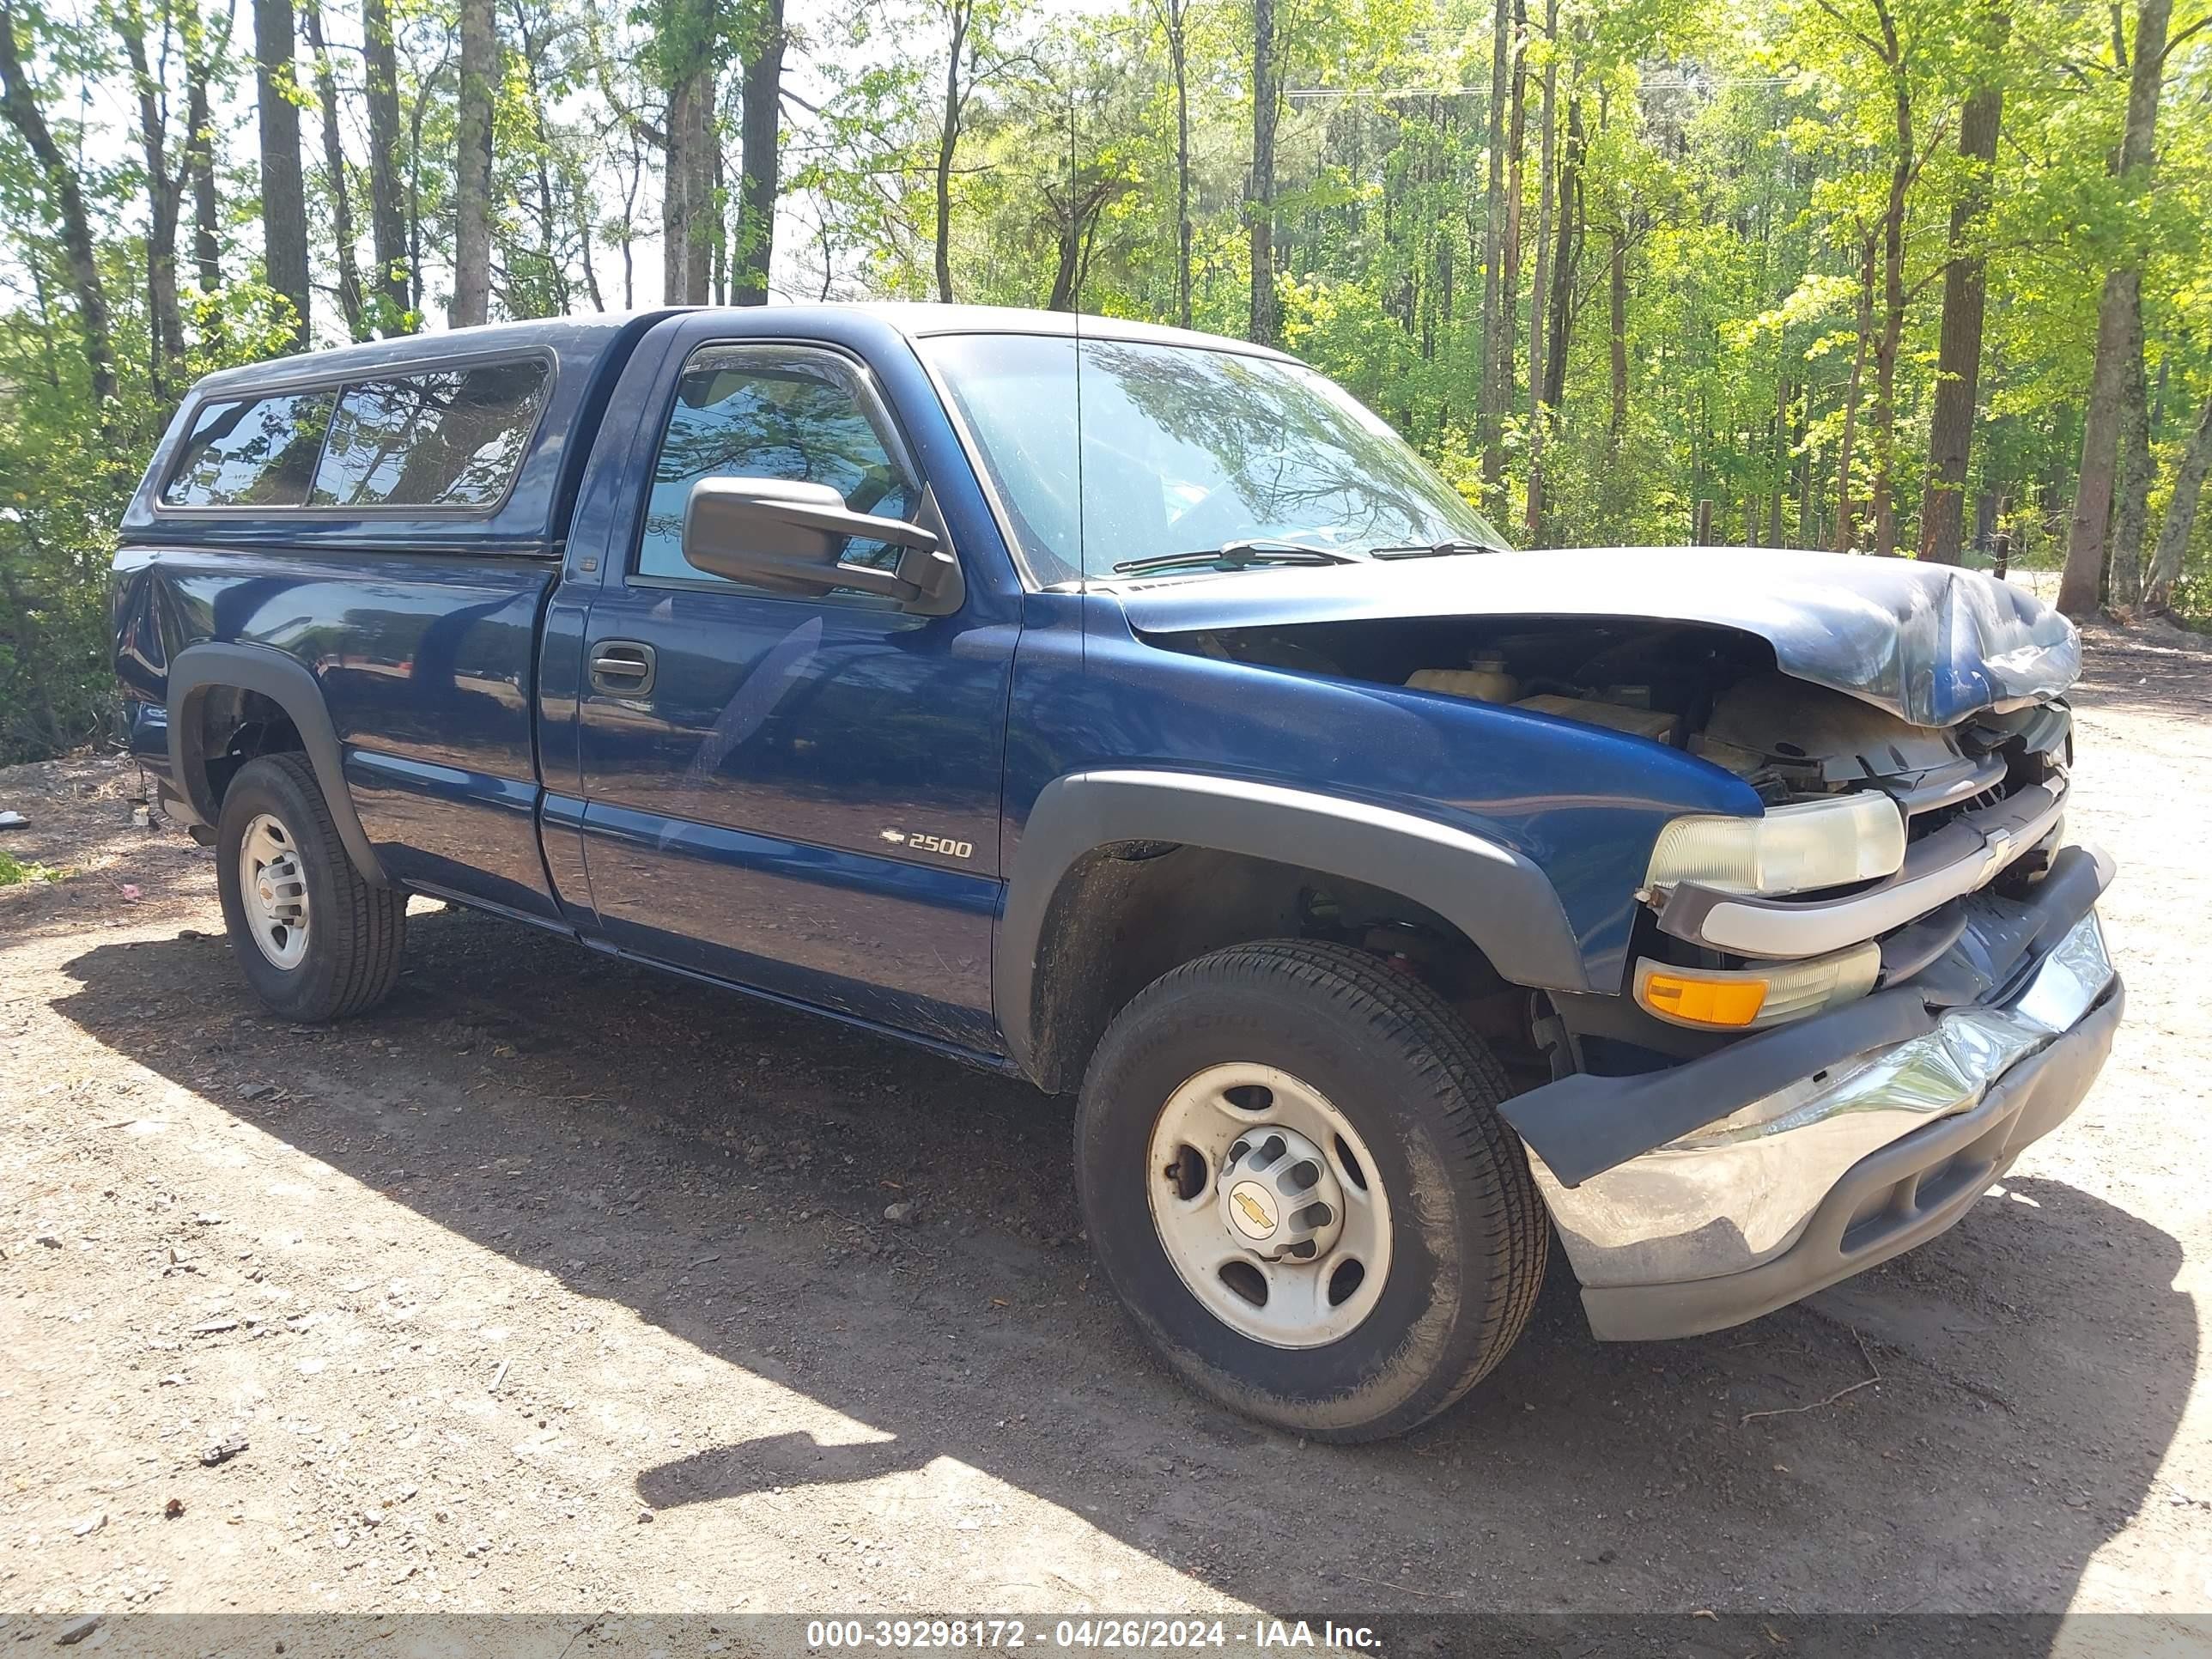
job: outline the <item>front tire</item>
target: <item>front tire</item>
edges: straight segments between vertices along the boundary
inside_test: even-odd
[[[239,770],[224,795],[216,841],[219,896],[234,952],[255,994],[276,1013],[298,1022],[317,1024],[366,1012],[385,1000],[398,981],[407,897],[396,889],[374,887],[362,879],[348,856],[311,763],[302,754],[285,753],[256,758]]]
[[[1449,1407],[1498,1364],[1522,1333],[1543,1279],[1549,1227],[1521,1149],[1494,1110],[1510,1089],[1494,1057],[1431,990],[1360,951],[1304,941],[1235,946],[1177,968],[1142,992],[1112,1024],[1092,1060],[1078,1108],[1077,1177],[1086,1224],[1104,1277],[1152,1347],[1197,1389],[1249,1415],[1317,1439],[1361,1442],[1404,1432]]]

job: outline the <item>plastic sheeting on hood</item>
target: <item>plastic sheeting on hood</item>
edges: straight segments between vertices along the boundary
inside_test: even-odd
[[[1272,567],[1226,574],[1112,584],[1133,629],[1146,634],[1405,617],[1654,619],[1730,628],[1766,640],[1784,674],[1850,695],[1918,726],[1946,726],[1984,708],[2050,697],[2071,686],[2081,671],[2078,633],[2064,617],[2024,591],[1979,572],[1902,559],[1760,549],[1647,548],[1462,556],[1316,568]]]

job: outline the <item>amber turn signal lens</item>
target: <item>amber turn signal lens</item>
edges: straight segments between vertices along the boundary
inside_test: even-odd
[[[1644,977],[1638,988],[1639,998],[1651,1012],[1676,1021],[1719,1028],[1747,1027],[1757,1018],[1765,1000],[1767,988],[1764,980],[1735,978],[1711,980],[1674,972],[1655,971]]]
[[[1816,1013],[1866,994],[1875,986],[1880,973],[1880,945],[1869,941],[1830,955],[1805,960],[1766,962],[1747,969],[1694,969],[1646,959],[1636,963],[1632,989],[1637,1003],[1650,1014],[1670,1023],[1706,1030],[1729,1030],[1767,1027]]]

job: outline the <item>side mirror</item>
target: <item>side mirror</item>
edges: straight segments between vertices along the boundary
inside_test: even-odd
[[[707,477],[693,483],[686,502],[680,546],[686,562],[706,574],[799,597],[819,597],[842,586],[894,599],[907,611],[943,616],[958,608],[963,593],[959,568],[944,538],[933,494],[925,492],[917,523],[851,511],[834,488],[812,483],[762,477]],[[855,539],[883,542],[902,550],[895,571],[842,562],[846,548]]]

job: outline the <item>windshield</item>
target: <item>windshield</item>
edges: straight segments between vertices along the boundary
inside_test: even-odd
[[[1139,562],[1228,548],[1263,566],[1271,549],[1312,548],[1346,556],[1456,544],[1504,550],[1506,542],[1389,426],[1326,378],[1298,364],[1231,351],[1115,340],[1081,341],[1079,429],[1076,340],[1038,336],[971,335],[927,337],[917,343],[941,374],[972,435],[1036,580],[1048,586]]]

